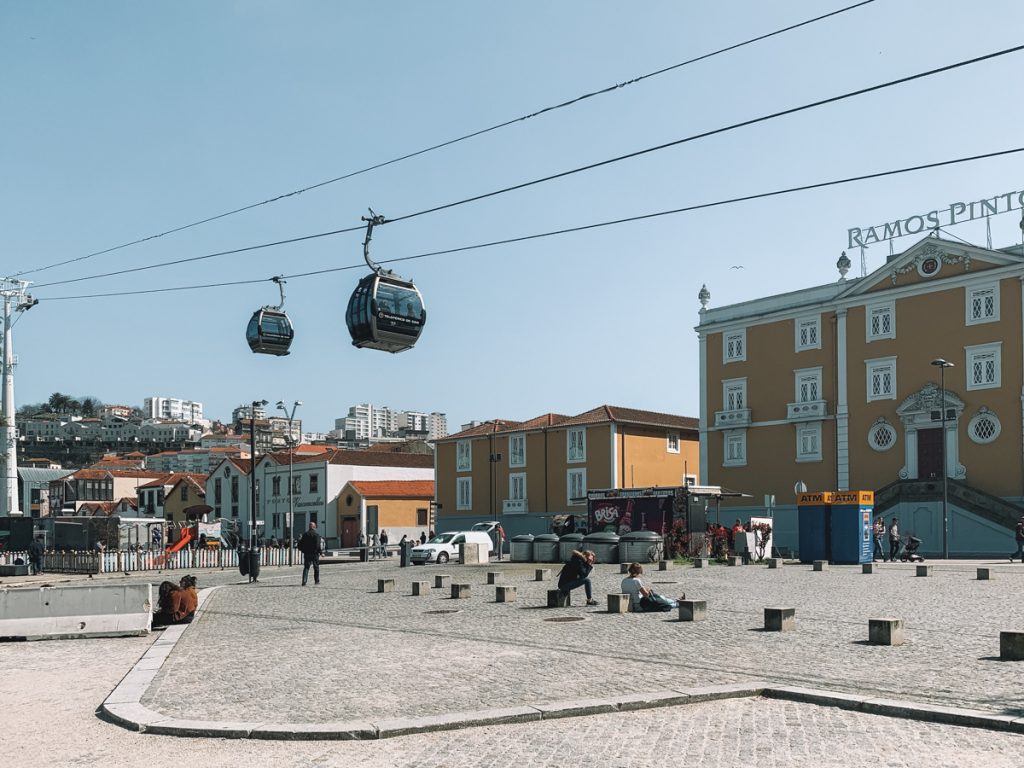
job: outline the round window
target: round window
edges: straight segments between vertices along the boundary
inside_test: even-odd
[[[869,432],[868,440],[870,447],[877,451],[885,451],[890,449],[896,444],[897,434],[895,428],[883,420],[881,420],[873,424]]]
[[[919,272],[922,276],[929,277],[934,275],[941,269],[941,263],[937,257],[929,256],[921,261],[918,267]]]
[[[974,443],[985,444],[993,442],[999,435],[1001,431],[1001,426],[1000,422],[993,412],[983,409],[972,418],[968,424],[968,434]]]

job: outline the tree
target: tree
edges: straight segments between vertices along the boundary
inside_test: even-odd
[[[52,393],[47,402],[48,410],[53,413],[62,413],[67,412],[69,403],[71,399],[70,397],[60,392]]]
[[[96,417],[98,408],[101,404],[97,399],[90,396],[86,396],[80,400],[81,412],[84,417]]]

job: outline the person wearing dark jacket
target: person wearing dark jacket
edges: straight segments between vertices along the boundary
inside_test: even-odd
[[[29,547],[29,560],[32,574],[37,574],[42,573],[42,560],[44,552],[44,547],[41,537],[36,537],[31,543]]]
[[[573,551],[572,555],[563,567],[559,574],[558,589],[567,595],[571,590],[583,586],[586,593],[586,605],[597,605],[597,601],[593,599],[591,582],[589,577],[596,559],[595,552],[589,550]]]
[[[1015,556],[1019,558],[1023,564],[1024,562],[1024,515],[1022,515],[1016,524],[1015,533],[1015,539],[1017,547],[1015,554],[1010,556],[1010,562],[1012,563]]]
[[[301,585],[306,586],[311,565],[314,571],[314,584],[320,584],[320,566],[319,559],[321,547],[321,540],[317,530],[316,522],[310,522],[308,530],[303,533],[298,542],[298,548],[304,557],[304,566]]]

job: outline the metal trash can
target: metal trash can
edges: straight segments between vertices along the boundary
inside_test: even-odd
[[[583,538],[583,544],[584,548],[594,551],[598,563],[618,563],[619,535],[609,532],[599,532],[589,534]]]
[[[250,563],[248,555],[248,550],[244,549],[238,549],[238,567],[241,576],[248,576],[249,572]]]
[[[261,553],[259,549],[251,549],[248,554],[249,565],[248,566],[248,574],[250,581],[257,581],[261,571],[260,556]]]
[[[565,562],[572,556],[573,551],[583,549],[583,545],[584,535],[579,533],[571,533],[560,536],[559,543],[559,549],[560,561]]]
[[[642,563],[652,563],[663,559],[664,549],[664,541],[662,536],[652,531],[632,531],[622,535],[619,540],[619,561],[625,563],[637,562]]]
[[[559,536],[552,534],[541,534],[533,538],[533,562],[550,563],[560,562],[559,557]]]
[[[530,534],[523,534],[512,537],[510,545],[510,557],[512,562],[533,562],[533,548],[534,536]]]
[[[400,543],[400,567],[408,567],[412,549],[412,542],[407,540]]]

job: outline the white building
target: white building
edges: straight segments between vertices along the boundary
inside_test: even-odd
[[[350,406],[347,416],[335,420],[334,438],[351,443],[370,444],[379,440],[400,439],[415,437],[426,440],[434,440],[448,435],[446,415],[438,412],[427,413],[423,412],[394,410],[386,406],[377,406],[367,403]]]
[[[178,398],[153,396],[144,399],[144,413],[149,418],[182,421],[192,424],[204,422],[203,411],[203,403]]]

